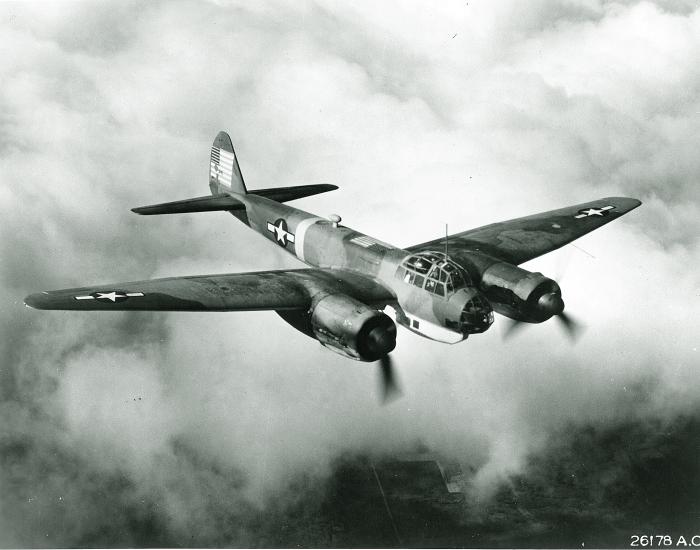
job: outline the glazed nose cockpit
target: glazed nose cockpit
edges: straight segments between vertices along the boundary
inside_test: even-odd
[[[406,283],[421,288],[435,296],[431,302],[432,311],[437,317],[436,321],[452,331],[459,332],[465,336],[486,331],[494,321],[493,311],[487,298],[474,286],[468,273],[444,253],[436,252],[421,252],[408,257],[401,264],[396,275]]]
[[[459,266],[448,258],[444,253],[434,252],[423,252],[407,257],[399,268],[397,275],[407,283],[427,290],[431,293],[446,298],[460,288],[471,285],[471,281],[465,271]]]

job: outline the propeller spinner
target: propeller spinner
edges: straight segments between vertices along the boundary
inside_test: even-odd
[[[556,317],[569,338],[572,342],[576,342],[582,333],[583,326],[572,317],[564,312],[565,306],[560,292],[551,292],[542,295],[537,302],[536,307],[539,315],[545,318]],[[506,339],[512,337],[521,328],[528,323],[518,320],[512,320],[506,328],[502,338]]]

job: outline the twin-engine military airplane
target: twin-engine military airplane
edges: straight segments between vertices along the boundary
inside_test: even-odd
[[[385,398],[396,388],[388,355],[396,346],[396,323],[426,338],[453,344],[487,330],[494,321],[493,310],[518,322],[539,323],[557,315],[569,329],[573,323],[565,313],[560,287],[553,279],[516,267],[522,263],[559,248],[639,206],[642,202],[634,198],[612,197],[481,227],[401,249],[341,225],[337,215],[324,219],[281,203],[337,189],[328,183],[247,191],[229,135],[220,131],[211,148],[209,183],[212,195],[131,209],[136,213],[145,215],[216,211],[226,211],[312,268],[166,278],[35,293],[25,298],[25,304],[37,309],[83,310],[234,311],[274,310],[288,323],[338,354],[360,361],[381,361]]]

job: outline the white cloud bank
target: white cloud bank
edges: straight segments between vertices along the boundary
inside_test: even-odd
[[[212,510],[260,507],[300,473],[322,478],[342,452],[392,453],[413,449],[418,442],[477,469],[473,484],[483,490],[522,468],[526,460],[569,424],[603,426],[632,419],[671,419],[698,410],[699,249],[700,13],[691,3],[541,1],[524,5],[516,2],[380,3],[341,4],[334,2],[281,4],[175,3],[2,4],[0,24],[0,159],[2,344],[2,537],[2,545],[140,543],[139,530],[164,531],[179,540],[197,524],[199,545],[246,543],[245,520],[225,530]],[[181,274],[277,268],[298,265],[224,214],[138,219],[128,207],[205,194],[208,143],[221,128],[230,130],[250,188],[331,181],[342,190],[304,201],[302,208],[322,214],[339,212],[348,225],[401,246],[439,235],[445,222],[456,230],[608,195],[623,194],[643,199],[644,207],[576,243],[586,253],[571,247],[525,266],[554,276],[567,267],[562,284],[567,307],[589,327],[578,346],[571,348],[553,323],[531,328],[504,344],[498,328],[449,348],[401,332],[395,356],[406,395],[384,409],[377,402],[374,365],[357,364],[331,354],[269,313],[104,315],[24,310],[20,298],[38,289]],[[143,512],[152,522],[134,527],[123,510],[146,495],[161,508]],[[98,533],[108,515],[122,531]],[[99,495],[106,489],[122,498],[108,506]]]

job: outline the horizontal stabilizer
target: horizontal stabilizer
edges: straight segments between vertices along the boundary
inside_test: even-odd
[[[239,201],[227,194],[221,194],[194,198],[171,202],[133,208],[132,211],[138,214],[145,215],[170,214],[199,212],[212,211],[226,211],[243,209],[244,205]]]
[[[286,187],[263,189],[249,191],[249,193],[267,198],[279,202],[285,202],[314,195],[338,189],[337,186],[329,184],[313,184],[311,185],[306,185]]]
[[[145,215],[172,214],[214,211],[228,211],[241,210],[245,208],[244,204],[229,194],[218,194],[211,196],[206,196],[133,208],[132,211],[138,214]],[[336,185],[326,184],[313,184],[298,186],[262,189],[247,192],[248,194],[261,196],[281,203],[338,189]]]

